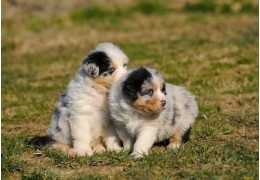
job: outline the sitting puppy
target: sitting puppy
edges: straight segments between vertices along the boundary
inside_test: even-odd
[[[84,156],[86,155],[91,156],[95,152],[101,152],[105,150],[104,144],[108,150],[117,150],[121,149],[118,140],[115,135],[116,133],[111,121],[109,120],[110,116],[108,111],[107,96],[109,90],[111,86],[120,76],[126,72],[126,66],[128,59],[126,55],[116,46],[110,43],[102,43],[97,46],[95,50],[89,52],[83,61],[74,79],[69,84],[65,93],[61,95],[51,120],[51,126],[47,132],[47,137],[48,137],[56,142],[56,147],[60,147],[59,144],[67,145],[72,148],[69,150],[69,154],[72,155]]]
[[[154,69],[145,67],[141,67],[130,71],[123,76],[114,84],[110,90],[109,99],[109,107],[118,136],[123,142],[124,148],[133,150],[132,154],[136,157],[141,157],[145,154],[148,154],[148,151],[155,142],[159,142],[168,139],[170,143],[167,148],[178,148],[182,142],[186,142],[189,138],[189,134],[192,126],[198,114],[198,110],[196,102],[193,96],[184,88],[165,83],[163,77]]]

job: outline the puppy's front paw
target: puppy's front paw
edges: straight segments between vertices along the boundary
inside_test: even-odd
[[[131,156],[133,156],[135,158],[141,158],[148,154],[148,152],[139,151],[141,152],[137,151],[133,151],[131,154]]]
[[[80,153],[78,153],[78,155],[79,157],[82,153],[83,155],[83,156],[87,155],[88,156],[92,156],[93,154],[93,150],[90,148],[89,148],[84,151],[86,152]]]
[[[176,149],[180,147],[181,145],[181,143],[179,142],[173,142],[175,143],[170,143],[167,147],[167,149]]]
[[[118,145],[114,145],[112,146],[108,146],[107,149],[109,151],[114,151],[119,152],[123,149]]]
[[[70,148],[68,151],[68,155],[72,157],[76,157],[77,154],[74,148]]]
[[[131,155],[132,157],[137,158],[142,158],[143,156],[143,154],[135,152],[134,151]]]
[[[123,145],[123,149],[127,151],[131,150],[131,148],[132,146],[130,142],[124,142]]]
[[[105,147],[101,145],[96,145],[98,146],[94,146],[93,149],[94,152],[100,154],[106,151]]]
[[[90,156],[94,155],[93,154],[93,152],[91,148],[83,149],[85,150],[81,149],[83,150],[79,149],[72,148],[68,150],[68,155],[73,157],[78,156],[87,156],[85,155]]]

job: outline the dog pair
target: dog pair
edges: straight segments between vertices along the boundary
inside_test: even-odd
[[[90,156],[94,153],[99,153],[108,150],[113,150],[117,151],[121,150],[120,139],[123,143],[123,148],[132,150],[132,154],[136,157],[140,157],[147,153],[154,143],[169,139],[170,143],[167,148],[176,148],[188,140],[190,131],[198,112],[197,106],[193,96],[184,88],[165,83],[163,77],[154,69],[146,67],[141,67],[133,70],[127,71],[126,66],[128,62],[127,56],[117,47],[110,43],[102,43],[97,46],[94,51],[90,51],[84,59],[75,77],[69,84],[65,93],[61,95],[51,120],[51,126],[47,132],[47,137],[53,141],[53,147],[67,147],[66,151],[71,155],[86,156]]]

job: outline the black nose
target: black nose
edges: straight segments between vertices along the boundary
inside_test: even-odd
[[[166,100],[161,100],[161,105],[163,108],[166,104]]]

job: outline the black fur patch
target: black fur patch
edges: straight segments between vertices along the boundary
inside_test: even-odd
[[[67,95],[68,94],[64,93],[60,96],[61,106],[63,107],[67,107],[68,105]]]
[[[164,82],[162,89],[161,90],[163,94],[167,95],[166,88],[166,86]]]
[[[59,120],[61,113],[58,107],[56,107],[54,113],[54,115],[55,119]]]
[[[105,52],[100,51],[96,51],[90,54],[83,60],[82,64],[88,64],[92,63],[96,65],[99,69],[99,73],[98,76],[109,69],[110,63],[111,61],[109,57],[107,56]]]
[[[152,77],[152,76],[149,71],[144,68],[145,67],[140,67],[129,74],[127,78],[124,82],[122,92],[123,90],[123,95],[128,99],[132,101],[136,100],[138,98],[138,94],[141,90],[141,87],[145,80],[147,80]]]
[[[182,136],[182,139],[183,143],[186,143],[188,140],[189,142],[191,130],[191,126]]]
[[[46,146],[52,144],[54,141],[51,137],[47,136],[36,136],[30,139],[29,140],[27,143],[27,145],[33,146],[36,147]]]
[[[188,103],[187,103],[184,105],[185,109],[189,109],[190,107]]]
[[[54,129],[58,132],[62,131],[61,130],[61,129],[57,124],[57,127]]]
[[[175,124],[176,118],[180,116],[180,110],[179,109],[175,104],[173,110],[172,124],[172,125]]]
[[[170,143],[169,139],[165,139],[165,140],[158,142],[154,143],[154,146],[160,146],[167,147]]]

